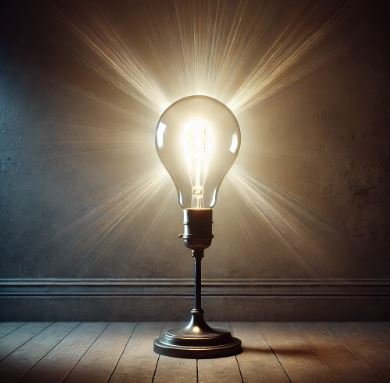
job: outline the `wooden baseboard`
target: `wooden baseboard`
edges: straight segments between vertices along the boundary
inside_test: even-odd
[[[51,278],[19,279],[0,279],[0,320],[183,320],[192,303],[192,279],[107,279],[103,278],[85,279],[57,279]],[[386,279],[274,279],[204,279],[203,284],[203,300],[208,318],[212,320],[390,320],[390,280]]]
[[[38,278],[32,279],[18,278],[16,279],[0,279],[0,296],[5,297],[27,296],[31,297],[46,296],[62,296],[66,297],[87,296],[171,296],[186,297],[192,295],[193,279],[118,279],[96,278],[74,279]],[[266,297],[279,296],[283,297],[300,296],[339,296],[343,297],[356,296],[390,296],[390,279],[260,279],[204,279],[203,284],[203,296],[259,296]]]

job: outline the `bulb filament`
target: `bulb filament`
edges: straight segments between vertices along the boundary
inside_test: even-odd
[[[184,127],[183,144],[187,166],[192,188],[192,196],[191,207],[196,208],[204,208],[204,189],[210,158],[210,133],[208,125],[203,121],[198,119],[194,119],[186,123]]]

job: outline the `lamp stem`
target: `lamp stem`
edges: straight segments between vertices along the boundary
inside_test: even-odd
[[[201,289],[202,285],[201,276],[201,264],[203,256],[204,250],[202,249],[196,249],[192,251],[192,254],[194,258],[195,269],[194,270],[195,283],[194,287],[195,303],[195,309],[199,311],[203,311],[201,307]]]

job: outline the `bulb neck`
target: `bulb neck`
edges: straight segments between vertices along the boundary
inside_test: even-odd
[[[193,250],[205,249],[210,246],[213,238],[212,229],[212,208],[203,208],[199,209],[193,208],[183,209],[184,221],[183,219],[184,229],[184,233],[180,236],[183,240],[186,246],[187,247]]]

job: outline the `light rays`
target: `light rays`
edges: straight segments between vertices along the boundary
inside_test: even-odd
[[[336,10],[332,11],[318,23],[320,4],[307,2],[295,7],[289,18],[278,24],[272,23],[279,15],[283,7],[264,1],[242,0],[233,4],[226,1],[170,1],[158,7],[144,3],[145,16],[144,37],[147,45],[149,62],[144,58],[145,54],[130,46],[96,7],[89,8],[87,20],[57,12],[68,28],[93,56],[79,51],[73,52],[82,62],[122,92],[153,111],[161,113],[168,105],[180,97],[196,94],[204,94],[215,97],[225,102],[234,112],[239,113],[274,95],[322,65],[337,54],[342,46],[312,53],[335,29],[348,13],[349,3],[345,2]]]
[[[139,255],[143,255],[145,249],[150,242],[150,241],[158,231],[159,227],[161,227],[163,221],[166,216],[169,200],[173,200],[177,198],[170,183],[166,182],[164,186],[167,186],[169,190],[165,187],[164,190],[165,194],[160,196],[159,203],[159,208],[153,213],[151,221],[138,240],[137,245],[132,255],[135,259]],[[164,249],[159,245],[159,251],[164,252]]]
[[[320,42],[326,38],[345,17],[349,8],[346,2],[321,25],[317,28],[307,27],[308,22],[315,14],[321,4],[315,3],[301,8],[273,42],[229,101],[228,105],[237,112],[241,112],[272,96],[294,82],[302,78],[310,72],[324,64],[330,57],[334,57],[342,47],[324,53],[308,56],[311,50],[318,46]]]
[[[89,12],[88,22],[81,20],[76,21],[74,14],[72,18],[67,17],[63,12],[58,12],[58,14],[65,24],[74,34],[94,55],[94,59],[90,59],[87,55],[68,47],[73,50],[75,56],[91,69],[118,89],[138,102],[155,112],[161,112],[168,104],[166,97],[154,79],[152,73],[148,72],[147,68],[124,42],[106,18],[95,8]],[[102,62],[106,66],[101,66]]]
[[[262,21],[266,18],[269,6],[263,2],[240,1],[233,4],[226,1],[170,1],[157,12],[145,3],[145,12],[148,22],[145,29],[149,50],[155,59],[163,62],[160,78],[165,78],[164,87],[170,90],[170,101],[193,94],[203,94],[215,97],[226,102],[234,92],[237,83],[241,77],[247,63],[244,58],[250,56],[250,50],[254,48],[258,38],[265,25]],[[173,80],[174,87],[169,83]]]
[[[325,241],[331,239],[333,243],[339,240],[339,235],[335,227],[324,220],[316,209],[310,206],[301,199],[266,181],[260,182],[239,166],[235,166],[228,175],[229,180],[247,206],[249,211],[267,228],[267,232],[275,239],[275,245],[283,247],[288,250],[308,273],[313,276],[324,276],[328,272],[325,259],[326,251]],[[248,228],[245,223],[241,223],[243,232],[248,232]]]
[[[83,156],[87,159],[94,154],[100,155],[111,152],[118,152],[122,154],[127,161],[134,160],[141,161],[147,166],[153,163],[153,158],[146,149],[153,148],[153,134],[140,127],[135,126],[130,130],[122,125],[111,124],[106,126],[101,124],[97,125],[90,125],[86,123],[66,122],[61,122],[56,119],[51,120],[47,119],[41,126],[46,125],[48,129],[54,126],[56,127],[52,135],[48,135],[45,140],[40,141],[37,147],[40,155],[35,157],[39,162],[44,152],[44,160],[72,159],[76,156],[78,157]],[[56,135],[57,129],[61,129],[61,136]]]
[[[70,43],[66,43],[80,61],[122,92],[153,111],[161,113],[168,105],[180,97],[196,94],[204,94],[215,97],[225,102],[234,112],[239,113],[274,95],[322,65],[340,51],[341,46],[314,52],[317,47],[329,36],[347,15],[350,7],[347,1],[321,19],[321,4],[309,2],[300,3],[282,23],[274,23],[284,8],[271,2],[242,0],[234,3],[226,1],[191,1],[169,1],[160,5],[143,4],[145,15],[144,38],[147,45],[149,62],[144,58],[145,54],[125,41],[97,7],[89,7],[87,20],[57,11],[60,18],[86,49],[76,51]]]
[[[168,176],[152,167],[153,160],[147,160],[153,149],[153,129],[158,116],[170,103],[182,97],[194,94],[206,94],[225,102],[236,114],[249,112],[250,108],[284,90],[337,55],[342,46],[321,50],[317,49],[335,30],[348,13],[348,2],[317,22],[320,4],[311,2],[303,3],[287,18],[278,19],[285,5],[269,1],[172,1],[140,3],[134,5],[138,11],[145,11],[143,30],[145,49],[140,49],[119,33],[112,22],[95,7],[90,7],[83,18],[57,10],[57,14],[83,49],[78,49],[69,42],[63,42],[83,65],[132,101],[139,107],[148,109],[147,116],[132,111],[134,104],[128,109],[105,100],[91,91],[68,84],[63,85],[71,92],[128,119],[120,125],[112,124],[103,129],[100,121],[85,124],[75,120],[66,125],[83,133],[78,136],[57,140],[58,144],[68,146],[67,154],[54,153],[58,155],[88,154],[113,150],[125,151],[134,150],[136,160],[145,168],[142,175],[136,174],[134,178],[104,196],[98,196],[90,202],[90,207],[86,213],[67,226],[60,234],[70,237],[68,247],[86,255],[77,261],[83,265],[88,256],[99,248],[105,249],[126,228],[133,224],[152,201],[160,199],[165,207],[167,197],[162,198],[162,192]],[[280,246],[287,248],[303,268],[312,275],[326,274],[327,270],[323,262],[324,238],[334,236],[334,230],[300,199],[275,186],[251,177],[247,171],[236,167],[229,177],[242,200]],[[134,247],[133,254],[138,254],[155,232],[165,213],[163,207]],[[239,216],[235,223],[241,229],[244,240],[252,241],[251,228],[244,216]],[[133,32],[129,24],[129,36]],[[92,257],[94,263],[99,257]]]
[[[145,124],[145,119],[142,114],[136,112],[128,109],[129,108],[124,108],[116,104],[103,99],[99,97],[95,94],[89,91],[80,88],[70,84],[61,83],[57,80],[53,80],[56,86],[60,86],[70,92],[78,96],[84,100],[88,100],[94,103],[99,106],[112,111],[119,114],[123,114],[131,119],[131,121],[137,121],[142,120]]]
[[[59,232],[53,240],[63,240],[69,253],[82,254],[81,258],[77,259],[76,264],[81,264],[91,268],[108,246],[112,245],[113,239],[117,237],[121,230],[121,224],[125,225],[127,230],[129,230],[129,225],[133,224],[145,210],[148,205],[157,197],[166,184],[167,179],[159,166],[143,176],[137,177],[136,180],[131,180],[112,190],[107,194],[97,194],[94,198],[89,201],[90,206],[85,214],[67,225]],[[92,259],[94,261],[86,263],[85,260],[89,260],[88,255],[96,251],[98,248],[99,250]]]
[[[347,15],[350,7],[348,2],[342,3],[337,10],[329,11],[325,18],[321,14],[321,4],[310,2],[302,2],[296,5],[289,18],[280,23],[276,22],[283,10],[283,6],[264,1],[248,1],[242,0],[233,4],[226,1],[171,1],[157,13],[146,4],[149,23],[145,29],[149,48],[153,57],[164,63],[159,77],[168,79],[164,84],[164,89],[169,89],[170,100],[193,94],[204,94],[215,97],[226,103],[235,113],[239,113],[274,95],[326,63],[343,49],[342,45],[315,51],[338,26]],[[173,80],[174,87],[168,82]]]

